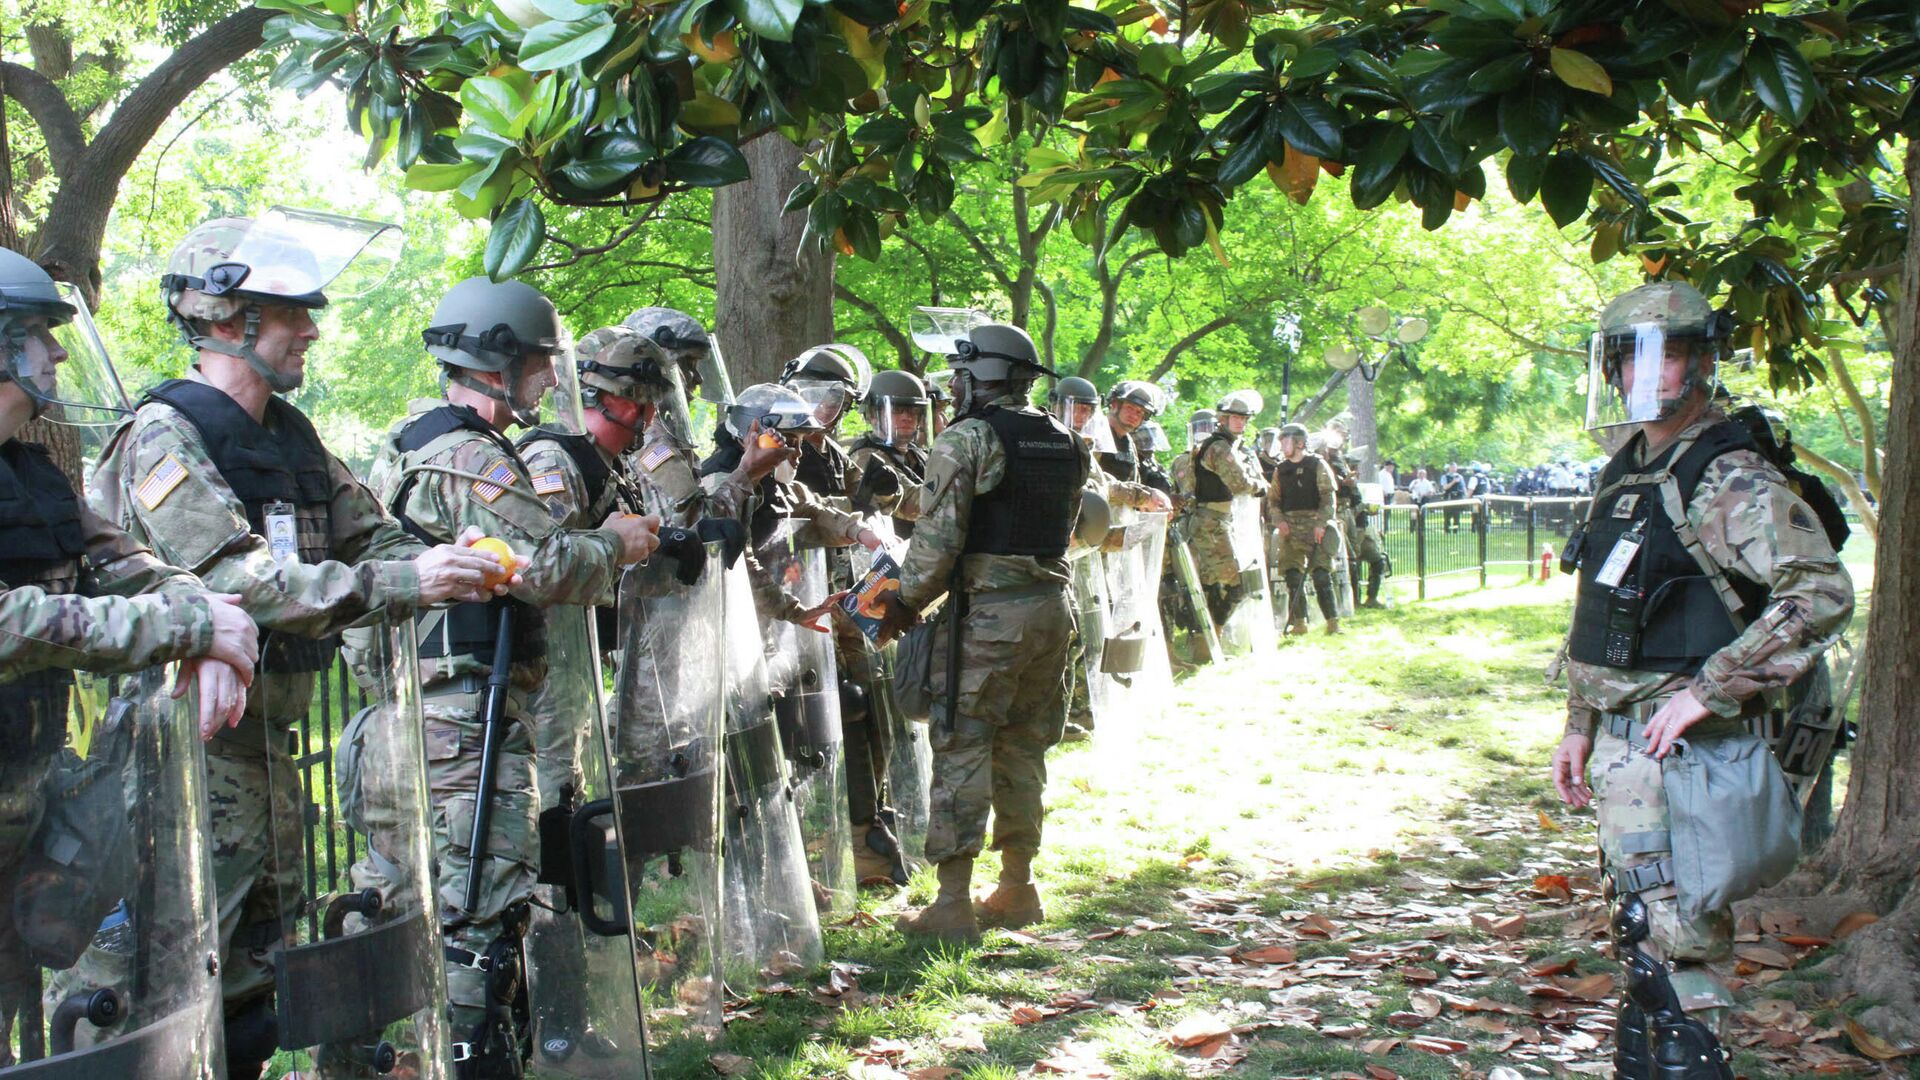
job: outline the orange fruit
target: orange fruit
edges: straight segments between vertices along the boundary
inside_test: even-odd
[[[502,539],[491,537],[484,537],[470,545],[474,551],[483,551],[494,555],[500,562],[503,569],[497,573],[489,573],[484,583],[489,588],[505,582],[510,579],[516,564],[516,556],[508,544]]]

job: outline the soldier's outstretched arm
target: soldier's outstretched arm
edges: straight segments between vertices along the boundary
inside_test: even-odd
[[[1337,514],[1337,485],[1331,469],[1323,458],[1316,473],[1316,486],[1319,498],[1318,508],[1326,525],[1334,525]]]
[[[986,440],[991,440],[997,456],[999,439],[985,423],[967,422],[948,429],[934,444],[921,491],[922,514],[902,562],[900,599],[916,611],[923,610],[946,590],[956,561],[961,558],[974,494],[1003,478],[986,473]],[[996,471],[1004,473],[1004,461]]]
[[[409,612],[419,603],[420,585],[416,567],[404,559],[351,564],[335,561],[308,563],[275,560],[266,539],[252,532],[242,503],[209,459],[199,435],[186,420],[157,411],[137,419],[98,468],[88,496],[96,511],[130,529],[164,560],[196,573],[213,591],[239,594],[247,611],[264,627],[317,638],[357,622],[373,611],[390,606]]]
[[[1768,588],[1766,605],[1735,640],[1708,658],[1690,685],[1695,698],[1710,711],[1725,716],[1737,716],[1743,703],[1758,693],[1786,686],[1801,677],[1834,642],[1850,620],[1854,601],[1854,585],[1813,512],[1788,486],[1783,476],[1756,453],[1736,450],[1711,463],[1688,508],[1688,516],[1708,553],[1719,566]]]
[[[330,516],[334,532],[332,550],[341,554],[343,561],[356,564],[377,560],[411,560],[423,553],[427,547],[402,528],[367,487],[341,462],[329,454],[329,480],[332,490]]]

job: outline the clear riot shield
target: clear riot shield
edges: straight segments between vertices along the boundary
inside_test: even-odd
[[[564,605],[544,610],[548,674],[529,702],[526,721],[534,727],[540,806],[540,866],[525,939],[529,1011],[533,1027],[533,1074],[542,1077],[599,1077],[617,1074],[643,1079],[650,1075],[629,899],[631,894],[604,722],[599,644],[592,609]]]
[[[823,959],[822,933],[778,728],[775,720],[762,633],[744,560],[725,573],[723,607],[726,713],[723,857],[725,930],[722,938],[727,981],[739,988],[780,980]]]
[[[1188,544],[1182,540],[1174,546],[1173,552],[1176,575],[1185,594],[1194,619],[1201,629],[1201,636],[1207,651],[1206,660],[1218,659],[1224,656],[1222,644],[1208,607],[1196,564]]]
[[[721,822],[724,764],[722,744],[726,713],[723,617],[725,573],[717,545],[710,545],[701,575],[692,585],[645,569],[629,570],[620,590],[620,661],[610,725],[616,796],[626,854],[636,948],[649,1038],[655,1044],[684,1032],[708,1040],[721,1034],[722,1014]]]
[[[853,867],[839,679],[831,632],[821,632],[787,622],[773,621],[766,628],[768,674],[782,749],[792,773],[791,790],[820,912],[850,912],[855,905],[857,882]],[[824,602],[830,590],[824,549],[795,547],[788,538],[778,536],[758,554],[763,568],[796,600],[810,608]]]
[[[894,696],[893,680],[898,649],[894,642],[883,648],[872,648],[869,641],[866,653],[873,678],[860,688],[869,723],[885,725],[886,737],[878,740],[888,759],[875,765],[884,771],[885,782],[875,791],[876,814],[900,846],[909,868],[923,859],[929,819],[929,787],[931,775],[931,748],[926,721],[916,722],[905,713]],[[875,518],[871,527],[886,541],[882,550],[897,558],[902,546],[895,538],[891,518]],[[855,583],[862,580],[877,556],[858,546],[848,549]],[[856,767],[855,752],[849,749],[849,768]],[[857,845],[866,841],[857,834],[852,841]],[[848,734],[851,739],[855,731],[850,725]],[[848,706],[843,697],[843,715]]]
[[[225,824],[216,819],[213,832],[231,855],[222,882],[254,881],[234,939],[259,941],[277,929],[278,939],[268,956],[278,1044],[302,1076],[338,1078],[397,1074],[452,1078],[454,1070],[445,1030],[445,997],[437,916],[431,905],[429,820],[416,649],[411,621],[349,629],[336,642],[265,633],[246,718],[234,732],[209,744],[211,785]],[[251,973],[229,971],[229,985]]]
[[[1328,530],[1325,542],[1332,564],[1331,575],[1334,593],[1335,615],[1340,618],[1351,618],[1354,614],[1354,598],[1353,585],[1344,526],[1336,522]]]
[[[926,722],[912,720],[898,709],[893,711],[894,721],[893,751],[890,764],[891,798],[894,820],[890,823],[895,836],[910,862],[917,865],[924,863],[930,816],[930,786],[932,775],[932,755],[929,726]],[[891,682],[891,668],[886,673],[887,684]],[[893,656],[891,644],[886,655]]]
[[[1221,642],[1229,654],[1256,653],[1277,644],[1267,573],[1259,499],[1251,494],[1233,497],[1230,525],[1232,547],[1241,575],[1239,597],[1220,629]]]
[[[1083,691],[1097,728],[1105,723],[1114,713],[1116,687],[1102,675],[1103,654],[1111,622],[1106,580],[1100,550],[1076,546],[1069,549],[1070,590],[1083,654],[1081,661],[1073,665],[1068,678],[1085,681],[1081,686],[1070,686],[1070,697],[1078,697]]]
[[[1172,691],[1171,669],[1157,602],[1167,525],[1167,514],[1116,507],[1113,531],[1103,558],[1110,617],[1100,670],[1115,699],[1125,703],[1112,711],[1117,716],[1134,718],[1158,715]]]
[[[214,898],[206,837],[206,791],[201,750],[191,714],[171,700],[165,672],[112,677],[46,672],[0,687],[9,747],[0,764],[0,787],[7,809],[0,836],[0,1036],[0,1076],[69,1079],[174,1077],[210,1080],[223,1075]]]

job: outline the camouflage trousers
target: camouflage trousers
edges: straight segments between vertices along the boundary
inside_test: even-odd
[[[446,945],[482,956],[502,933],[509,915],[527,903],[534,890],[539,860],[534,743],[525,721],[528,712],[525,694],[517,689],[508,695],[508,715],[516,719],[502,744],[485,862],[481,867],[480,902],[472,913],[464,911],[467,882],[472,861],[470,844],[484,733],[471,695],[426,696],[424,735],[437,908]],[[471,966],[447,960],[446,980],[454,1040],[464,1040],[482,1018],[487,999],[488,974]]]
[[[1590,764],[1601,852],[1607,868],[1633,867],[1671,857],[1668,808],[1660,762],[1626,740],[1602,730],[1596,733]],[[1648,909],[1651,937],[1643,948],[1673,964],[1672,982],[1687,1013],[1706,1013],[1700,1018],[1714,1026],[1734,1004],[1731,993],[1706,965],[1732,955],[1734,922],[1731,910],[1714,911],[1690,921],[1681,917],[1672,885],[1643,890],[1640,894]]]
[[[223,998],[228,1016],[274,991],[273,953],[284,941],[301,912],[304,899],[303,824],[306,799],[295,762],[287,751],[286,725],[271,721],[262,724],[249,717],[240,727],[206,743],[206,767]]]
[[[1282,514],[1279,518],[1288,524],[1288,535],[1278,537],[1275,563],[1283,575],[1288,571],[1331,571],[1340,543],[1339,530],[1329,527],[1319,542],[1314,541],[1313,530],[1325,524],[1325,518],[1317,511],[1298,511]]]
[[[1190,516],[1188,542],[1202,586],[1238,585],[1240,581],[1240,564],[1233,542],[1231,513],[1225,509],[1214,510],[1209,506],[1197,506]]]
[[[1074,618],[1065,589],[1035,593],[1018,589],[971,595],[962,633],[956,712],[947,716],[947,628],[943,621],[933,641],[931,743],[933,753],[927,857],[930,862],[976,857],[983,848],[990,815],[996,849],[1035,854],[1041,844],[1046,751],[1062,739],[1066,718],[1065,682]]]

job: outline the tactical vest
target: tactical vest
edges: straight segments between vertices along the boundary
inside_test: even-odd
[[[1206,454],[1216,442],[1224,442],[1231,446],[1235,440],[1235,436],[1216,430],[1193,453],[1192,462],[1194,466],[1195,492],[1196,501],[1206,503],[1229,502],[1234,496],[1225,483],[1211,468],[1204,464]]]
[[[1117,437],[1115,452],[1100,452],[1095,457],[1102,470],[1112,478],[1131,483],[1140,482],[1140,460],[1130,432]]]
[[[769,473],[759,484],[757,501],[748,522],[748,529],[751,545],[756,550],[769,543],[779,523],[793,516],[799,505],[798,493],[792,484],[782,482]]]
[[[514,611],[514,657],[517,663],[538,659],[545,656],[544,622],[539,608],[508,596],[481,602],[462,602],[441,611],[424,611],[415,615],[416,626],[420,628],[418,654],[422,659],[465,655],[491,665],[501,608],[511,606]],[[418,452],[439,438],[463,430],[482,435],[506,456],[523,479],[529,473],[515,446],[468,406],[446,404],[418,415],[399,432],[393,443],[402,455]],[[415,474],[402,481],[387,507],[406,531],[428,545],[453,542],[454,538],[431,535],[403,512],[419,475]]]
[[[273,428],[256,421],[228,393],[204,383],[176,378],[149,389],[145,401],[163,402],[188,420],[198,432],[211,462],[245,509],[250,530],[259,537],[268,537],[268,507],[277,502],[294,507],[297,552],[301,563],[312,564],[331,559],[331,486],[328,454],[311,422],[297,409],[277,396],[268,396],[265,410]],[[317,671],[331,662],[337,650],[337,637],[316,639],[262,629],[262,670],[285,673]]]
[[[1058,559],[1065,555],[1077,518],[1081,489],[1089,478],[1074,434],[1048,413],[1029,413],[992,406],[972,416],[986,423],[999,439],[1007,460],[1001,481],[994,489],[974,495],[964,553]]]
[[[1690,501],[1707,465],[1727,452],[1756,449],[1750,435],[1736,423],[1721,423],[1705,431],[1675,459],[1678,442],[1645,466],[1632,465],[1645,437],[1637,432],[1603,469],[1586,523],[1572,544],[1579,577],[1575,612],[1569,638],[1569,655],[1582,663],[1650,672],[1693,673],[1715,652],[1732,642],[1740,633],[1712,581],[1682,543],[1661,497],[1662,481],[1670,472],[1684,505]],[[1616,588],[1596,580],[1617,542],[1639,525],[1642,545]],[[1767,588],[1731,572],[1723,575],[1741,602],[1743,619],[1750,621],[1766,603]]]
[[[1273,468],[1273,482],[1279,493],[1278,500],[1282,513],[1317,510],[1320,506],[1320,498],[1316,477],[1320,458],[1308,452],[1297,462],[1282,459]]]
[[[43,446],[12,439],[0,447],[0,580],[9,588],[37,587],[54,596],[76,592],[85,548],[79,500],[66,477],[51,460],[50,452]],[[8,760],[39,759],[52,755],[64,742],[69,688],[75,683],[71,670],[45,667],[0,685],[0,755]]]

